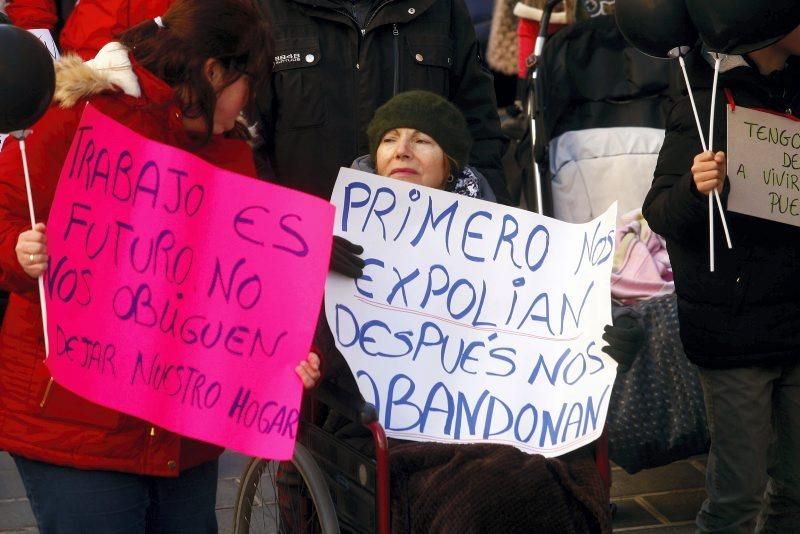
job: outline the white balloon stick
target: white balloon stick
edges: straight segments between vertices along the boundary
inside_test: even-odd
[[[713,208],[714,206],[712,196],[716,199],[729,248],[732,248],[726,220],[719,196],[715,188],[710,196],[708,196],[709,224],[709,247],[710,261],[709,266],[710,272],[714,272],[715,263],[714,240],[713,217]],[[679,62],[687,88],[695,120],[698,133],[703,151],[706,152],[710,149],[706,143],[698,112],[683,56],[679,56]],[[712,99],[712,114],[714,108]],[[715,80],[715,89],[717,84]]]
[[[679,62],[683,74],[694,116],[703,151],[704,152],[708,151],[693,94],[683,56],[679,56]],[[714,242],[713,219],[713,200],[709,194],[708,199],[709,223],[709,268],[710,272],[714,272],[715,266],[715,253]]]
[[[679,61],[687,88],[695,120],[703,151],[707,151],[708,149],[702,127],[700,121],[692,90],[683,56],[679,56]]]
[[[713,147],[716,100],[719,73],[721,60],[720,55],[715,53],[714,55],[715,59],[714,80],[713,79],[709,132],[709,150],[714,151]],[[732,244],[721,200],[717,190],[714,188],[713,195],[719,211],[722,225],[728,248],[732,250]]]
[[[32,195],[30,177],[29,172],[26,151],[25,139],[24,138],[27,133],[23,131],[18,136],[25,180],[28,206],[32,229],[36,224]],[[40,275],[37,279],[44,334],[45,354],[45,361],[49,355],[49,346],[47,322],[47,313],[45,299],[45,294],[43,276]]]

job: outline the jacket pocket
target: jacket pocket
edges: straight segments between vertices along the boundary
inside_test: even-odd
[[[30,400],[33,413],[47,419],[92,426],[110,430],[117,429],[121,414],[116,411],[93,403],[75,394],[55,383],[43,361],[37,361],[31,383],[31,391]]]
[[[276,39],[273,63],[273,90],[278,104],[275,110],[276,115],[275,126],[276,130],[292,130],[322,126],[326,120],[326,105],[324,88],[328,85],[323,78],[319,41],[316,36],[293,36]]]
[[[441,35],[413,35],[406,35],[406,50],[404,63],[406,64],[405,75],[401,83],[403,90],[422,89],[434,92],[448,98],[450,88],[450,75],[453,63],[453,48],[449,38]]]

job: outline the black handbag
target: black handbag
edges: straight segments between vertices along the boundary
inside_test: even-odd
[[[709,440],[703,395],[697,368],[685,357],[679,336],[676,298],[674,294],[637,303],[631,306],[643,322],[646,345],[627,373],[618,375],[611,396],[606,425],[608,433],[610,459],[631,474],[643,469],[656,467],[707,452]]]

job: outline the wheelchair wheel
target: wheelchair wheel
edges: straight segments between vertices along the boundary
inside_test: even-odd
[[[249,463],[242,477],[234,509],[234,534],[260,533],[279,534],[336,534],[340,532],[334,506],[323,473],[307,449],[297,442],[293,459],[289,462],[280,462],[254,458]]]

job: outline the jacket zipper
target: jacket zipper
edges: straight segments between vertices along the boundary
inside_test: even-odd
[[[387,0],[379,5],[372,13],[370,17],[367,21],[364,26],[364,29],[368,28],[372,21],[382,8],[396,0]]]
[[[373,10],[363,27],[360,26],[357,19],[350,13],[345,10],[334,9],[335,12],[343,15],[354,22],[359,34],[357,56],[356,71],[360,71],[360,58],[362,41],[365,37],[367,29],[370,25],[376,16],[383,8],[397,0],[385,0]],[[394,48],[395,64],[393,94],[397,94],[399,87],[399,32],[396,24],[393,24]],[[356,80],[356,88],[355,95],[358,99],[358,84]],[[358,146],[358,135],[356,132],[355,145]]]
[[[398,29],[397,24],[393,24],[393,28],[392,32],[393,36],[394,65],[393,93],[393,96],[398,94],[399,90],[399,33]]]

